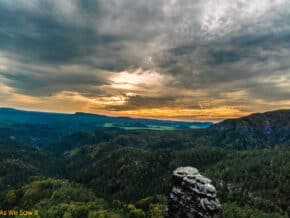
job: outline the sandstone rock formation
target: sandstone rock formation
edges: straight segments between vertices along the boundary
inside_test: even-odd
[[[201,175],[197,169],[192,167],[181,167],[176,169],[173,173],[172,184],[172,188],[171,192],[169,196],[168,203],[165,214],[165,218],[217,218],[222,217],[222,210],[221,205],[217,197],[217,193],[215,187],[211,184],[211,180]]]

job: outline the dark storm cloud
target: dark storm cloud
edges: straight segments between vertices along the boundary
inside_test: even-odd
[[[208,60],[208,64],[213,65],[225,64],[230,63],[238,62],[242,58],[242,54],[237,50],[238,51],[232,50],[226,50],[220,49],[222,50],[217,50],[213,49],[213,50],[209,52]]]
[[[169,107],[175,107],[176,105],[176,100],[175,98],[171,96],[167,97],[161,97],[141,96],[138,95],[134,96],[126,96],[126,103],[123,105],[110,105],[106,107],[107,110],[112,111],[119,111],[132,110],[146,108],[157,108],[166,106]]]
[[[19,0],[2,0],[0,4],[0,67],[2,82],[18,93],[34,96],[53,95],[63,91],[73,91],[89,97],[105,95],[103,86],[110,86],[112,73],[127,70],[131,72],[139,68],[154,70],[170,80],[160,85],[160,89],[175,89],[174,93],[159,92],[159,96],[150,97],[150,87],[134,96],[128,97],[124,105],[107,106],[108,110],[132,110],[144,107],[151,108],[162,106],[196,108],[199,100],[211,102],[214,98],[221,104],[247,105],[246,97],[266,102],[285,101],[289,99],[290,83],[290,52],[289,3],[285,0],[254,0],[250,2],[245,0],[229,1],[200,0],[196,1],[185,0],[181,3],[175,0],[50,0],[33,0],[29,1]],[[242,92],[247,96],[231,99],[227,95],[234,92]],[[11,64],[3,63],[1,68],[1,56],[10,58]],[[199,92],[201,96],[187,94],[179,100],[185,91],[189,93]],[[72,64],[76,69],[70,68]]]
[[[32,64],[59,64],[80,63],[85,62],[98,68],[119,69],[123,68],[128,65],[128,61],[120,57],[116,57],[122,47],[120,44],[124,38],[122,35],[103,34],[98,32],[97,27],[100,16],[97,1],[78,1],[76,6],[80,6],[76,12],[80,14],[61,15],[61,11],[57,12],[53,3],[46,1],[38,1],[38,7],[36,11],[32,10],[25,10],[22,8],[16,8],[4,6],[0,7],[0,50],[17,54],[23,60]],[[116,59],[110,61],[109,56]],[[102,58],[107,60],[100,61]],[[63,6],[60,3],[59,7]]]
[[[279,35],[271,34],[264,34],[260,36],[254,35],[244,35],[225,41],[216,41],[203,45],[189,45],[175,48],[170,50],[159,58],[159,67],[165,72],[175,76],[176,80],[173,83],[178,86],[189,89],[202,89],[211,96],[223,98],[223,96],[218,96],[218,93],[228,93],[241,90],[247,91],[250,95],[250,97],[267,100],[285,100],[289,99],[289,86],[279,87],[279,80],[271,80],[272,77],[285,77],[288,81],[290,74],[290,65],[288,60],[290,57],[290,52],[286,49],[290,47],[289,36],[289,31]],[[264,81],[265,77],[269,80]]]
[[[1,31],[0,37],[1,43],[1,50],[13,52],[31,59],[31,61],[40,61],[46,63],[56,63],[65,62],[89,52],[89,47],[86,46],[93,38],[90,31],[85,28],[76,28],[72,25],[68,25],[56,20],[49,12],[49,8],[41,8],[41,13],[32,13],[28,11],[16,10],[10,8],[0,7]]]
[[[19,93],[20,93],[32,96],[39,96],[37,97],[53,95],[63,91],[78,92],[85,96],[92,96],[99,95],[103,93],[99,87],[101,85],[107,84],[106,79],[96,74],[78,73],[71,73],[67,74],[63,73],[58,75],[53,73],[42,74],[36,73],[37,74],[21,73],[0,73],[1,76],[5,78],[6,82],[9,86],[14,88]]]
[[[13,88],[19,93],[35,96],[42,96],[54,94],[58,92],[67,90],[72,91],[78,91],[82,94],[95,95],[99,92],[90,86],[106,85],[107,81],[103,75],[98,75],[101,70],[115,71],[122,70],[131,65],[132,61],[129,60],[121,54],[123,47],[122,43],[125,38],[121,35],[106,34],[98,33],[97,26],[100,15],[98,1],[75,1],[78,14],[64,14],[54,7],[63,6],[55,2],[39,1],[35,1],[30,5],[20,1],[18,6],[3,2],[0,8],[0,51],[5,54],[12,54],[14,61],[19,67],[8,72],[3,72],[2,76],[7,79],[7,85]],[[72,64],[86,66],[78,72],[72,72],[59,70],[60,66]],[[50,71],[44,71],[34,70],[35,66],[41,66],[50,67]]]

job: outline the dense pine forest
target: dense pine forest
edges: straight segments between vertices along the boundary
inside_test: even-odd
[[[192,166],[198,168],[203,174],[212,179],[218,191],[218,196],[222,203],[225,217],[239,217],[243,218],[254,217],[290,217],[290,111],[275,111],[262,114],[256,114],[238,119],[228,120],[214,125],[206,124],[205,128],[194,129],[175,127],[182,124],[169,123],[174,129],[161,130],[138,128],[125,129],[117,126],[103,127],[93,125],[79,129],[75,126],[68,131],[64,129],[60,130],[60,123],[50,124],[39,122],[29,123],[28,119],[20,123],[13,121],[1,121],[0,154],[0,208],[4,210],[13,209],[18,210],[37,211],[39,217],[56,218],[113,217],[145,217],[158,218],[164,216],[164,210],[171,185],[171,171],[180,166]],[[50,133],[47,139],[45,133]],[[130,121],[132,126],[135,121]]]

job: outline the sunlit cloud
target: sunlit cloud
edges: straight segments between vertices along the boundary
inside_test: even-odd
[[[80,111],[103,114],[172,119],[201,120],[218,120],[246,115],[251,113],[290,107],[290,62],[289,40],[290,30],[290,2],[286,0],[196,0],[185,0],[181,2],[176,0],[103,0],[91,1],[73,0],[53,1],[37,0],[1,0],[0,5],[0,106],[6,106],[37,110],[71,112]]]
[[[132,72],[124,71],[113,75],[110,79],[112,83],[111,86],[112,88],[130,90],[140,90],[146,88],[154,88],[162,86],[166,81],[169,78],[154,71],[146,70],[144,72],[144,70],[140,68]]]

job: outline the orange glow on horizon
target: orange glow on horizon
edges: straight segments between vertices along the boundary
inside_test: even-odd
[[[216,122],[225,119],[236,118],[249,115],[251,113],[243,112],[238,109],[229,107],[218,107],[220,108],[202,109],[193,109],[171,108],[166,108],[142,109],[125,111],[117,112],[112,112],[113,115],[122,116],[127,116],[137,118],[151,118],[164,119],[183,120],[212,121]]]

